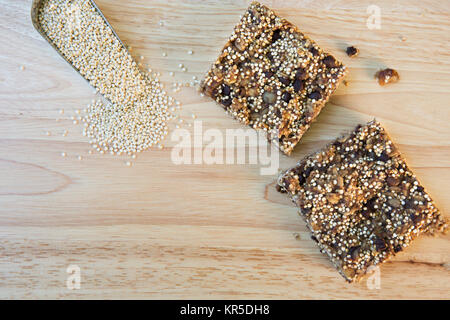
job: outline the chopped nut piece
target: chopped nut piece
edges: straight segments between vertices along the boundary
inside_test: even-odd
[[[353,46],[349,46],[348,48],[347,46],[346,52],[349,57],[356,57],[359,53],[359,49],[357,49],[357,48]]]
[[[365,274],[370,266],[379,264],[385,261],[392,255],[406,248],[419,234],[445,231],[447,227],[446,221],[398,152],[392,141],[379,123],[373,121],[364,126],[358,126],[354,132],[344,138],[340,138],[324,149],[303,159],[296,167],[288,170],[279,177],[278,184],[281,191],[287,191],[294,203],[298,206],[321,250],[327,254],[334,265],[347,281],[351,282],[358,279]]]
[[[379,85],[383,86],[390,83],[394,83],[398,81],[400,79],[399,75],[397,71],[393,69],[387,68],[388,69],[381,70],[376,73],[375,76],[378,80]]]
[[[276,143],[284,153],[289,155],[320,112],[346,73],[346,68],[330,54],[325,52],[292,24],[276,15],[273,11],[257,2],[252,2],[223,49],[221,54],[209,71],[201,85],[201,91],[223,105],[228,113],[242,122],[256,129],[262,128],[268,132],[269,140]],[[223,103],[224,97],[231,98],[240,97],[246,108],[238,112],[227,103]],[[290,121],[286,122],[281,116],[288,111]],[[230,87],[226,90],[217,90],[224,83]],[[283,134],[276,134],[280,126],[283,130]]]

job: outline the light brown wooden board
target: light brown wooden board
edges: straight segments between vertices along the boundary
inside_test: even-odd
[[[141,154],[131,168],[124,165],[127,158],[88,153],[89,145],[79,125],[73,125],[70,117],[89,103],[94,96],[88,84],[68,66],[32,27],[29,15],[31,0],[0,0],[0,298],[276,298],[450,298],[449,236],[421,237],[409,249],[381,267],[381,290],[370,290],[364,282],[348,285],[310,239],[304,223],[284,196],[273,191],[274,176],[261,176],[257,165],[175,165],[170,161],[171,141],[164,150],[151,150]],[[383,123],[444,214],[450,209],[450,114],[449,95],[450,65],[450,7],[448,2],[436,1],[264,1],[349,66],[348,86],[341,86],[291,156],[281,156],[281,168],[290,167],[298,160],[354,126],[375,117]],[[201,1],[97,0],[98,4],[125,43],[131,45],[136,56],[142,55],[169,87],[174,80],[189,81],[194,75],[201,78],[216,57],[249,2],[245,1]],[[183,117],[192,123],[191,113],[195,113],[205,128],[243,128],[214,103],[199,96],[194,88],[185,88],[175,96],[183,102]],[[401,82],[381,88],[372,75],[383,66],[399,70]],[[66,289],[67,267],[72,263],[81,267],[81,290]],[[381,8],[381,30],[369,30],[366,25],[368,5],[375,3]],[[362,51],[357,59],[347,58],[344,51],[347,45],[355,45]],[[184,63],[189,72],[181,73],[178,64]],[[61,135],[64,129],[70,130],[66,138]]]

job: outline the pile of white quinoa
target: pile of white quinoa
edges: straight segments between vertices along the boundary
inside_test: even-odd
[[[103,95],[110,103],[95,102],[88,107],[82,119],[85,125],[84,133],[90,140],[93,147],[102,153],[107,152],[113,154],[127,154],[131,155],[156,145],[161,147],[160,143],[168,133],[167,121],[174,117],[169,110],[174,104],[175,100],[167,95],[158,79],[150,77],[142,72],[137,64],[101,16],[88,0],[45,0],[39,12],[39,21],[43,29],[67,60],[71,62],[99,93]]]

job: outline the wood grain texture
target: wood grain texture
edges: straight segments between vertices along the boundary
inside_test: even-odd
[[[73,125],[70,119],[76,109],[83,108],[94,96],[88,84],[66,64],[34,30],[29,19],[31,0],[0,0],[0,230],[0,298],[275,298],[365,298],[388,299],[419,298],[450,299],[450,236],[421,237],[407,250],[381,267],[381,290],[370,290],[364,282],[348,285],[310,239],[304,223],[286,197],[273,191],[274,176],[261,176],[256,165],[174,165],[170,159],[170,138],[164,150],[151,150],[141,154],[131,168],[124,165],[126,158],[87,153],[89,146],[79,125]],[[281,168],[286,168],[347,130],[374,117],[384,124],[417,175],[446,216],[450,208],[450,103],[450,6],[448,2],[425,0],[395,1],[291,0],[262,1],[296,24],[323,47],[333,53],[349,67],[348,86],[341,86],[290,157],[280,156]],[[194,75],[201,78],[216,57],[248,3],[244,1],[98,0],[98,4],[123,41],[133,47],[133,52],[160,73],[168,88],[173,80],[189,81]],[[205,128],[243,128],[211,101],[198,95],[194,88],[185,88],[175,96],[183,102],[183,117],[191,122],[190,115],[195,112]],[[398,69],[401,82],[381,88],[372,77],[376,70],[386,66]],[[381,9],[382,18],[380,31],[366,28],[367,6],[376,3]],[[81,290],[66,289],[66,267],[72,264],[81,267]],[[345,56],[345,47],[350,44],[360,48],[360,56],[354,60]],[[185,63],[188,73],[179,72],[178,63]],[[61,135],[65,129],[70,130],[66,138]]]

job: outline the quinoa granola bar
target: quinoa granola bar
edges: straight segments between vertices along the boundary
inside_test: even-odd
[[[338,139],[322,150],[300,161],[298,165],[282,174],[278,180],[279,189],[283,192],[287,192],[292,200],[297,205],[321,251],[327,254],[335,266],[347,281],[351,282],[358,279],[367,272],[369,267],[383,262],[408,246],[415,237],[424,232],[431,233],[445,231],[447,224],[430,197],[409,168],[382,126],[374,120],[366,125],[357,127],[355,131],[348,136]]]
[[[202,92],[223,106],[227,112],[240,121],[256,129],[261,129],[267,132],[270,141],[276,143],[283,152],[289,155],[319,113],[346,73],[346,68],[331,55],[325,52],[315,43],[289,22],[277,16],[273,11],[257,2],[252,2],[226,44],[220,55],[207,74],[201,85]]]

